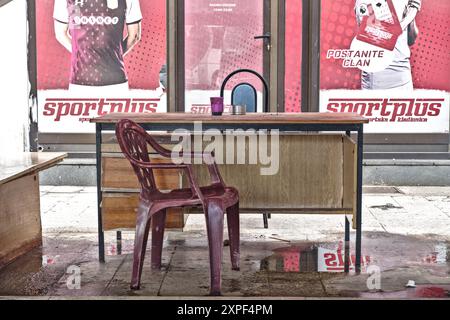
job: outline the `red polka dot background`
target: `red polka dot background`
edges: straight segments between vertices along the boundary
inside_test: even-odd
[[[417,22],[420,32],[418,40],[411,48],[411,61],[414,85],[415,89],[434,89],[450,91],[450,4],[449,0],[423,0],[422,9],[417,18]],[[322,0],[321,53],[321,89],[361,89],[360,73],[359,69],[347,69],[342,67],[342,60],[326,59],[328,49],[348,49],[357,31],[356,18],[354,12],[355,0]]]
[[[417,20],[420,33],[417,43],[412,48],[412,66],[415,88],[432,89],[436,89],[450,91],[450,0],[424,0],[422,10]]]
[[[141,41],[125,58],[125,63],[129,80],[130,89],[155,89],[159,87],[159,72],[166,59],[166,0],[156,0],[146,1],[141,0],[140,3],[143,17],[142,26],[143,32]],[[59,44],[56,39],[53,28],[53,12],[54,0],[38,0],[36,4],[37,36],[37,50],[38,90],[57,89],[67,89],[69,85],[71,61],[70,53]]]
[[[263,75],[263,40],[254,40],[255,36],[263,34],[263,16],[264,12],[263,1],[259,0],[216,2],[209,0],[188,0],[185,4],[185,54],[186,90],[219,90],[224,79],[232,72],[238,69],[251,69]],[[251,74],[244,73],[233,77],[228,84],[227,89],[231,89],[240,82],[250,82],[259,91],[263,90],[261,81]],[[212,6],[212,4],[234,4],[228,7]]]

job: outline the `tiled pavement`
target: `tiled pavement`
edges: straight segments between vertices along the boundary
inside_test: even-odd
[[[325,269],[323,251],[336,256],[339,265],[339,250],[342,246],[344,222],[343,216],[291,215],[273,215],[268,230],[264,229],[261,215],[241,215],[242,243],[241,272],[233,272],[229,262],[228,247],[224,247],[223,284],[223,294],[228,297],[360,297],[371,298],[408,297],[428,297],[446,295],[450,286],[450,188],[368,188],[364,197],[363,226],[363,252],[369,265],[378,267],[381,272],[381,290],[369,290],[367,283],[368,274],[361,275],[319,272]],[[44,247],[20,258],[0,271],[0,296],[32,295],[53,298],[64,296],[166,297],[187,296],[207,296],[209,283],[208,253],[204,219],[201,215],[190,216],[184,232],[167,232],[161,271],[151,271],[148,258],[144,269],[142,290],[133,292],[129,288],[132,259],[133,232],[124,232],[122,244],[122,254],[118,255],[114,233],[107,233],[107,263],[101,265],[97,260],[97,221],[95,188],[69,187],[42,187],[42,221],[44,232]],[[71,283],[70,265],[81,268],[81,289],[69,289],[67,283]],[[412,279],[419,286],[415,289],[405,289],[405,284]]]

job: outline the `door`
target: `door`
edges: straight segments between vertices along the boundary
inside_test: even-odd
[[[185,111],[197,113],[209,113],[210,97],[219,96],[222,83],[226,76],[238,69],[251,69],[264,76],[269,83],[268,71],[270,67],[270,0],[229,0],[225,1],[211,0],[184,0],[184,19],[185,97]],[[228,83],[225,93],[225,105],[231,105],[231,92],[235,84],[245,82],[251,84],[256,88],[258,95],[258,110],[263,111],[263,85],[257,77],[251,74],[244,73],[237,75]]]

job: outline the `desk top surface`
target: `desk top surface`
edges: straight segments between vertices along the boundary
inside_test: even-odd
[[[237,123],[250,124],[254,123],[263,124],[355,124],[361,124],[368,123],[369,120],[355,113],[255,113],[237,116],[226,114],[222,116],[213,116],[209,114],[175,113],[148,113],[144,114],[122,113],[113,113],[90,120],[93,123],[116,123],[123,119],[128,119],[143,124],[151,123],[172,124],[182,123],[203,122],[212,124]]]
[[[33,153],[27,152],[4,158],[0,158],[0,185],[4,184],[13,180],[18,179],[29,174],[47,169],[57,164],[67,157],[67,153]]]

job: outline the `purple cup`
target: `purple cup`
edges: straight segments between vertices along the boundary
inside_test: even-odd
[[[224,98],[222,97],[211,97],[211,107],[212,115],[216,116],[220,116],[223,114],[224,110]]]

